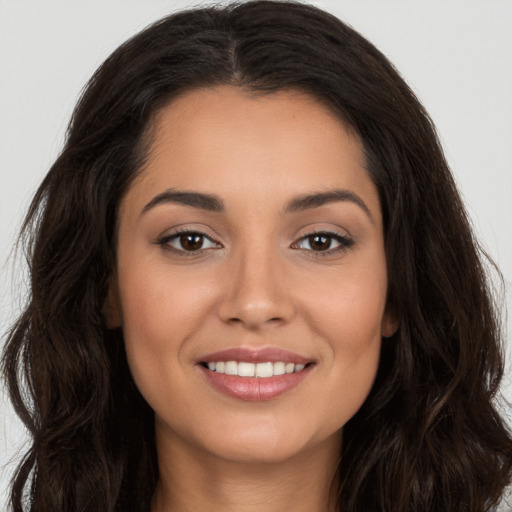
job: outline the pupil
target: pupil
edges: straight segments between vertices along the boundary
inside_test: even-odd
[[[309,237],[309,242],[312,249],[318,251],[329,249],[331,240],[330,241],[330,236],[326,235],[318,234],[317,235],[313,235]]]
[[[180,237],[180,242],[183,248],[186,250],[192,251],[201,249],[202,245],[203,239],[202,235],[196,234],[185,234]]]

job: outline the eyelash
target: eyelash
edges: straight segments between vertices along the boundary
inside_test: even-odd
[[[166,235],[158,240],[156,243],[161,246],[165,250],[170,251],[179,255],[185,257],[195,256],[205,251],[210,249],[212,247],[205,248],[201,248],[194,250],[179,249],[171,246],[170,242],[177,240],[184,236],[189,235],[189,236],[194,235],[201,237],[203,240],[207,240],[213,244],[222,247],[220,244],[204,233],[196,230],[183,229],[169,235]]]
[[[306,241],[313,237],[318,237],[322,236],[329,239],[329,245],[332,245],[333,241],[338,243],[340,245],[335,248],[329,248],[323,251],[307,250],[313,257],[323,257],[342,252],[354,245],[354,240],[344,235],[338,233],[322,230],[314,231],[303,236],[296,242],[292,244],[292,248],[301,250],[298,246],[300,242]]]
[[[325,250],[319,251],[305,249],[301,249],[309,252],[316,257],[323,257],[345,251],[355,244],[351,238],[338,233],[320,230],[309,233],[303,236],[291,245],[293,249],[301,250],[298,246],[301,242],[306,241],[310,238],[315,237],[323,236],[329,239],[329,247],[333,242],[337,242],[339,246],[333,249],[329,248]],[[185,257],[195,256],[215,247],[201,248],[194,250],[179,249],[171,246],[169,242],[178,240],[182,237],[188,235],[200,236],[203,241],[206,240],[219,247],[223,246],[204,233],[194,230],[190,230],[184,229],[161,238],[155,243],[164,249]]]

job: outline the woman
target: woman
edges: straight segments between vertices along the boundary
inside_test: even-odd
[[[305,5],[264,1],[184,12],[159,21],[120,47],[95,74],[75,110],[64,149],[36,194],[23,229],[31,244],[31,301],[8,337],[3,364],[13,402],[34,441],[14,480],[10,505],[19,511],[26,492],[33,511],[106,510],[326,510],[361,511],[493,510],[512,477],[512,438],[492,402],[502,374],[498,328],[476,242],[427,114],[390,64],[371,44],[329,14]],[[32,403],[24,403],[21,381],[27,380]]]

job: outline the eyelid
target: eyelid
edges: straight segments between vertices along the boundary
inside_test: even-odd
[[[205,251],[215,248],[223,248],[222,244],[206,233],[202,230],[191,227],[185,227],[183,228],[178,228],[159,237],[154,243],[161,246],[164,249],[178,254],[184,256],[192,256],[200,254]],[[173,247],[169,242],[173,240],[178,240],[182,235],[195,234],[199,235],[213,244],[213,246],[190,251]]]
[[[348,250],[350,248],[354,245],[355,241],[350,235],[341,233],[332,229],[319,228],[317,229],[313,229],[299,237],[291,246],[294,249],[301,250],[310,253],[316,257],[319,257],[331,255]],[[314,235],[325,235],[335,240],[339,245],[334,248],[330,248],[324,251],[316,251],[312,249],[307,249],[297,246],[300,242]]]
[[[164,249],[182,256],[196,256],[212,249],[219,249],[225,247],[213,237],[205,232],[205,229],[198,228],[191,226],[183,227],[177,227],[156,239],[153,243],[160,246]],[[333,228],[325,228],[317,227],[305,232],[292,243],[290,248],[306,252],[315,257],[319,257],[332,255],[346,251],[353,246],[355,242],[351,235]],[[172,246],[169,242],[177,240],[182,236],[188,234],[196,234],[200,236],[211,244],[209,247],[202,247],[196,250],[189,250]],[[324,235],[330,238],[336,242],[337,246],[333,248],[329,248],[325,250],[317,250],[301,247],[298,245],[308,238],[315,235]]]

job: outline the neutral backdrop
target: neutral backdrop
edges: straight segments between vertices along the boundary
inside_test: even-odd
[[[512,267],[512,0],[322,0],[314,3],[334,13],[360,31],[390,58],[419,97],[435,121],[449,161],[477,232],[487,250],[502,269],[507,289],[503,311],[511,310]],[[0,332],[4,334],[24,300],[24,273],[22,263],[9,256],[23,214],[33,193],[59,151],[71,111],[82,87],[96,68],[120,43],[152,21],[170,12],[200,3],[183,0],[107,0],[82,2],[78,0],[0,0]],[[25,439],[23,429],[0,391],[0,511],[5,510],[5,496],[8,480]],[[509,368],[503,388],[504,395],[512,400],[511,372]],[[512,351],[510,318],[506,346]]]

